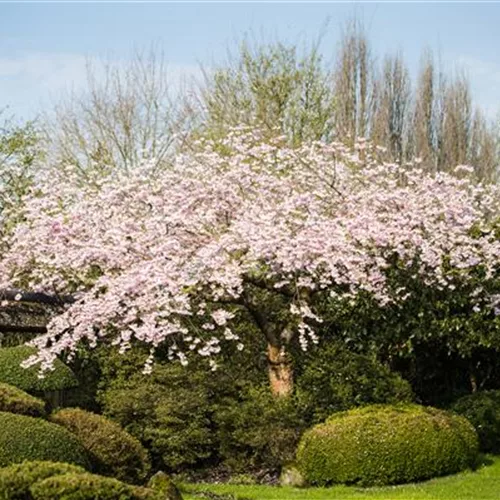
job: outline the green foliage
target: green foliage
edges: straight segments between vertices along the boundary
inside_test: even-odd
[[[241,391],[239,397],[224,398],[219,401],[215,409],[213,417],[216,429],[220,458],[232,469],[238,471],[259,468],[279,469],[282,464],[293,460],[297,444],[301,433],[304,429],[304,422],[295,398],[278,398],[273,397],[267,385],[262,386],[248,386]]]
[[[478,434],[482,451],[496,453],[500,452],[500,390],[487,391],[479,392],[462,397],[453,404],[450,409],[455,412],[467,418],[475,428]]]
[[[456,277],[454,290],[440,290],[436,287],[426,287],[416,276],[413,269],[403,269],[395,261],[387,273],[392,288],[404,287],[411,295],[412,299],[381,308],[368,296],[360,296],[352,302],[325,299],[320,306],[325,325],[329,326],[323,337],[342,338],[350,349],[377,356],[411,383],[417,399],[426,403],[440,406],[449,404],[462,395],[471,392],[474,383],[485,389],[498,389],[500,352],[498,348],[500,336],[500,316],[496,316],[490,307],[476,308],[469,298],[474,291],[483,289],[486,295],[500,294],[500,280],[498,276],[487,281],[479,273],[472,283],[465,284]]]
[[[65,462],[88,467],[87,455],[79,440],[68,431],[57,425],[37,418],[9,413],[0,412],[0,466],[7,466],[14,463],[18,463],[28,460],[45,460],[57,462]]]
[[[36,483],[31,488],[31,494],[34,500],[45,500],[49,499],[54,500],[164,500],[157,493],[152,490],[123,483],[115,479],[87,473],[70,473],[72,474],[57,475]]]
[[[411,387],[407,382],[371,357],[350,352],[343,344],[337,341],[324,341],[317,347],[311,347],[304,360],[297,378],[297,394],[306,413],[304,416],[309,423],[317,423],[322,421],[334,412],[342,411],[355,407],[370,404],[391,404],[401,402],[410,402],[413,398]]]
[[[37,482],[56,475],[72,473],[81,473],[86,472],[82,468],[74,465],[45,461],[34,461],[30,462],[25,462],[0,469],[0,500],[26,500],[31,498],[30,491],[31,485]]]
[[[119,387],[109,389],[102,394],[102,401],[105,414],[117,421],[129,432],[145,444],[157,461],[172,469],[176,469],[199,464],[213,455],[214,438],[210,420],[210,405],[211,393],[202,371],[198,371],[175,364],[157,365],[151,375],[144,376],[139,373],[128,380],[120,383]]]
[[[41,400],[32,396],[17,388],[8,384],[0,383],[0,411],[14,413],[23,414],[33,416],[43,416],[45,412],[45,403]]]
[[[212,373],[205,366],[193,363],[184,368],[176,363],[157,363],[151,375],[145,376],[139,373],[147,353],[142,356],[136,351],[121,355],[106,352],[102,357],[103,381],[109,380],[100,395],[104,413],[118,422],[150,450],[156,467],[179,471],[183,469],[211,466],[222,463],[234,472],[246,472],[250,469],[278,469],[282,464],[293,460],[300,435],[309,426],[332,412],[367,403],[405,401],[411,399],[411,391],[407,383],[367,357],[350,353],[335,343],[312,352],[297,376],[297,395],[289,399],[274,399],[269,391],[266,360],[261,345],[253,345],[251,340],[245,344],[250,353],[232,353],[230,357],[221,360],[219,369]]]
[[[33,181],[33,175],[35,171],[33,167],[37,159],[41,159],[43,155],[40,133],[34,122],[27,122],[21,125],[16,125],[10,120],[5,120],[0,127],[0,210],[22,204],[22,198],[28,191]],[[0,109],[0,117],[2,112]]]
[[[478,439],[475,430],[465,418],[432,408],[414,405],[398,406],[374,406],[334,414],[324,423],[314,427],[303,435],[297,453],[297,464],[309,483],[322,485],[336,483],[375,485],[406,483],[454,473],[476,465],[478,457]]]
[[[58,411],[50,417],[51,421],[64,427],[78,438],[87,451],[92,462],[94,470],[100,474],[113,476],[119,479],[134,483],[140,483],[145,479],[150,468],[149,458],[146,451],[138,440],[125,431],[116,423],[100,415],[94,414],[78,408],[69,408]]]
[[[138,348],[121,355],[112,349],[102,348],[100,355],[101,385],[99,400],[104,414],[116,421],[131,434],[139,439],[150,452],[156,469],[179,471],[186,468],[197,468],[219,463],[219,442],[214,417],[220,401],[229,399],[238,400],[243,387],[254,384],[262,384],[266,379],[266,361],[263,346],[252,339],[261,339],[247,322],[242,321],[235,330],[246,346],[243,352],[238,351],[232,341],[225,350],[226,357],[217,360],[220,366],[217,371],[211,371],[208,365],[197,360],[184,367],[178,363],[162,361],[163,352],[158,351],[158,359],[150,375],[141,374],[148,352]]]
[[[160,471],[150,478],[147,484],[148,488],[152,489],[162,495],[162,500],[182,500],[182,496],[178,489],[168,475]]]
[[[317,45],[305,50],[302,55],[296,46],[279,43],[254,45],[246,41],[241,44],[239,52],[232,62],[207,75],[206,88],[202,94],[203,108],[206,114],[204,126],[206,132],[215,134],[230,126],[258,124],[263,130],[284,133],[289,141],[296,144],[303,140],[328,139],[332,132],[332,117],[335,104],[330,78],[321,59]]]
[[[29,346],[24,345],[20,346],[5,348],[0,348],[0,381],[12,385],[29,393],[39,393],[53,391],[59,391],[73,388],[77,386],[77,381],[71,369],[57,359],[54,365],[54,370],[47,373],[43,379],[38,377],[39,367],[35,366],[28,368],[21,367],[21,363],[26,360],[29,356],[35,353],[36,349]]]

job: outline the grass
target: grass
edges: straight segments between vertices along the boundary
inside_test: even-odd
[[[308,488],[302,489],[287,487],[278,487],[255,485],[199,484],[184,484],[182,489],[185,500],[196,500],[217,498],[210,494],[225,495],[224,500],[328,500],[336,499],[343,500],[489,500],[498,500],[500,496],[500,456],[496,457],[488,457],[487,464],[482,466],[476,471],[466,472],[451,476],[439,478],[420,483],[388,487],[364,488],[341,486],[336,486],[329,488]]]

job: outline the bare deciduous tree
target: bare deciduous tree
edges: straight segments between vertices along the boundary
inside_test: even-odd
[[[408,71],[405,65],[402,54],[385,57],[381,76],[378,85],[378,99],[372,127],[371,139],[376,143],[388,148],[390,159],[394,161],[403,162],[408,152],[408,140],[411,112],[411,84]]]
[[[156,47],[152,47],[149,51],[136,52],[129,62],[103,62],[96,64],[88,62],[86,74],[86,89],[82,92],[71,92],[56,105],[53,119],[49,121],[48,137],[55,159],[64,163],[74,164],[84,172],[96,164],[127,169],[146,158],[152,158],[159,166],[165,161],[171,149],[176,132],[181,125],[179,109],[173,102],[164,54]]]
[[[334,124],[337,136],[344,139],[349,138],[353,140],[357,137],[365,137],[369,136],[377,95],[374,62],[367,37],[362,26],[358,21],[354,20],[347,27],[342,37],[333,81],[335,97]]]

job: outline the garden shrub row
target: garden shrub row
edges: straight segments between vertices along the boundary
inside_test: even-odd
[[[30,490],[33,500],[109,500],[165,500],[165,497],[161,498],[160,494],[153,490],[124,483],[116,479],[88,473],[73,473],[53,476],[36,483],[31,486]]]
[[[384,366],[369,357],[352,353],[339,343],[330,343],[314,349],[302,365],[297,375],[297,388],[295,396],[277,401],[270,393],[266,373],[266,360],[259,366],[259,348],[250,338],[249,349],[256,349],[255,359],[250,364],[248,354],[232,353],[231,358],[220,360],[220,369],[213,373],[197,362],[184,367],[176,363],[157,362],[151,375],[141,373],[147,353],[141,358],[138,350],[122,355],[105,350],[99,363],[103,373],[99,398],[104,413],[141,441],[151,453],[156,464],[169,470],[180,471],[222,464],[233,472],[265,469],[277,472],[283,463],[294,459],[297,444],[304,430],[335,412],[356,406],[374,403],[393,403],[399,401],[411,401],[413,396],[409,384]]]

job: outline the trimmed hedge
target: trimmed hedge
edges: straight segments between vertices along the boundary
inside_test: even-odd
[[[38,378],[39,366],[33,366],[26,369],[21,367],[21,363],[36,352],[36,348],[30,346],[23,345],[15,347],[0,348],[0,382],[6,383],[12,385],[29,393],[37,393],[65,390],[78,386],[78,382],[71,369],[59,360],[56,360],[54,364],[54,370],[47,372],[43,378]]]
[[[24,500],[31,498],[30,491],[31,485],[37,482],[56,475],[72,473],[82,473],[86,471],[83,468],[69,464],[46,461],[33,461],[13,465],[0,469],[0,500]]]
[[[500,452],[500,390],[490,390],[468,395],[459,399],[451,406],[451,410],[467,418],[475,428],[478,434],[480,443],[480,447],[482,451],[496,453]]]
[[[45,403],[41,400],[30,395],[14,386],[0,382],[0,411],[35,416],[43,416],[45,413]]]
[[[77,437],[86,449],[93,464],[93,468],[97,473],[110,476],[133,483],[139,483],[145,479],[150,469],[148,454],[139,441],[124,430],[116,423],[102,416],[77,408],[69,408],[58,411],[50,417],[51,421],[65,428]]]
[[[150,489],[129,485],[112,478],[104,477],[87,473],[82,473],[78,474],[68,474],[51,477],[42,481],[35,483],[30,489],[33,500],[137,500],[169,500],[164,496],[160,496],[160,494]]]
[[[439,410],[415,405],[384,406],[375,405],[332,415],[327,421],[312,428],[303,435],[297,453],[297,464],[308,483],[323,485],[337,483],[368,485],[382,485],[412,482],[458,472],[476,465],[478,457],[478,437],[472,425],[463,417]]]
[[[22,462],[28,460],[44,460],[76,464],[87,468],[89,464],[86,452],[79,440],[67,430],[55,424],[37,418],[9,413],[0,412],[0,467]]]

